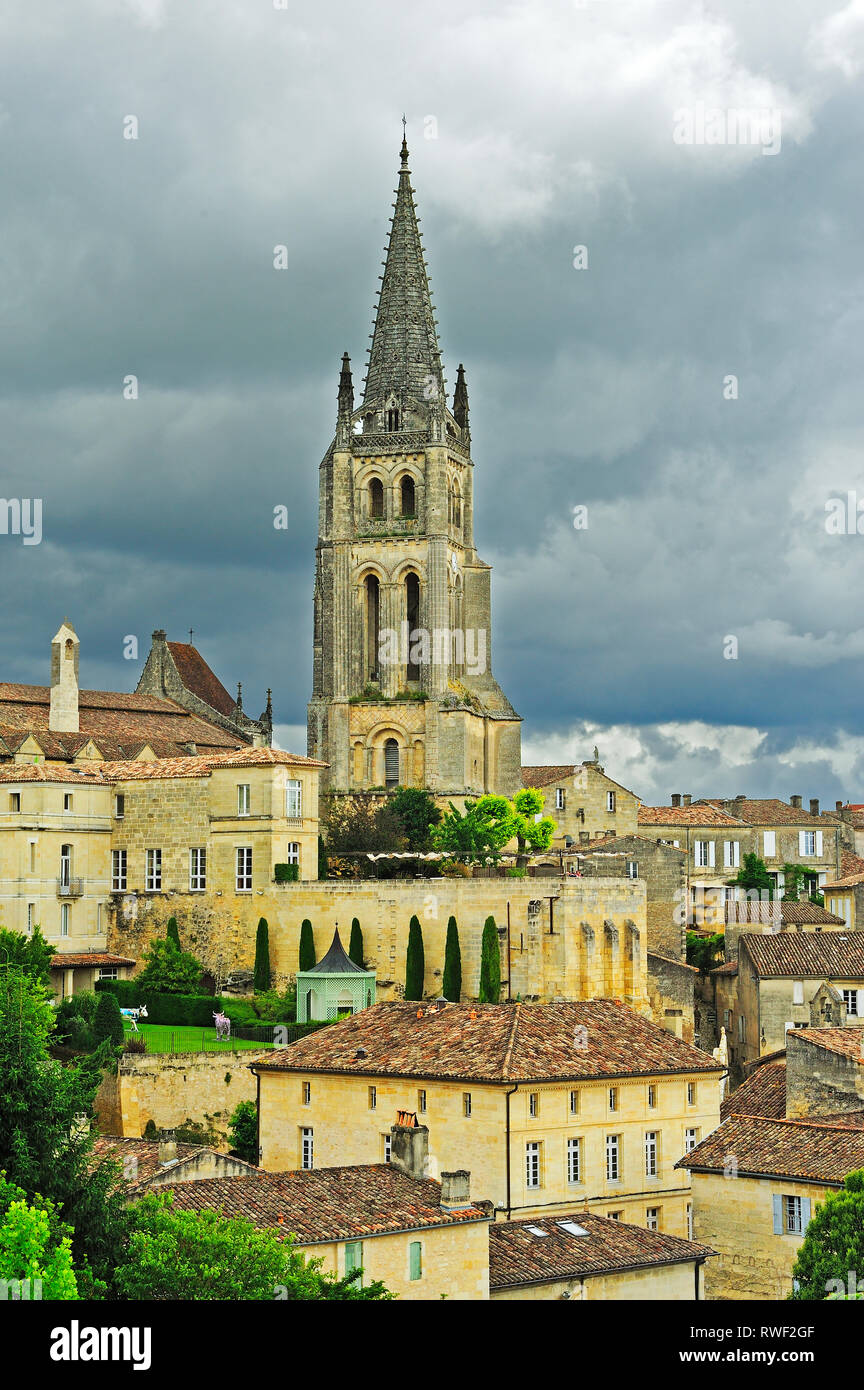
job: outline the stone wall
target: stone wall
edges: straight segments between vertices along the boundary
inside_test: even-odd
[[[159,1130],[198,1125],[208,1131],[211,1144],[227,1146],[229,1118],[240,1101],[256,1099],[257,1087],[248,1065],[267,1054],[256,1049],[232,1051],[161,1054],[122,1054],[116,1073],[105,1076],[96,1098],[95,1108],[101,1133],[126,1137],[142,1138],[149,1120]]]
[[[629,865],[636,864],[636,876],[645,881],[647,896],[647,948],[683,961],[686,957],[686,932],[685,915],[682,908],[687,899],[687,861],[683,850],[641,836],[626,835],[596,850],[575,855],[582,876],[620,877],[629,875]]]
[[[318,961],[328,951],[337,922],[346,942],[353,916],[360,920],[367,966],[376,970],[379,1000],[402,997],[410,916],[417,914],[423,930],[426,969],[425,994],[433,998],[441,993],[447,923],[451,914],[457,919],[462,957],[463,999],[478,997],[481,937],[486,916],[493,915],[498,926],[502,957],[502,998],[567,999],[613,996],[647,1012],[644,882],[622,879],[576,879],[554,876],[539,879],[449,879],[345,882],[335,881],[274,885],[252,896],[173,893],[138,901],[134,912],[124,899],[109,916],[109,949],[138,958],[152,936],[164,936],[168,916],[176,916],[183,948],[212,937],[225,942],[224,970],[253,969],[257,919],[268,919],[273,981],[283,989],[294,976],[298,965],[300,925],[305,917],[312,923]]]
[[[793,1030],[786,1037],[787,1118],[802,1118],[810,1115],[829,1114],[860,1110],[864,1107],[864,1055],[850,1056],[833,1052],[806,1039]],[[858,1029],[858,1033],[864,1041],[864,1029]]]
[[[649,950],[647,958],[647,984],[652,1017],[662,1026],[687,1042],[694,1042],[695,1020],[695,987],[699,974],[698,970],[684,963],[654,953]]]

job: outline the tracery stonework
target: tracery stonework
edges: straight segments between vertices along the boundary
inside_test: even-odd
[[[319,538],[316,557],[313,692],[308,709],[308,751],[330,763],[327,786],[341,792],[422,784],[441,797],[494,792],[512,795],[520,787],[521,721],[492,675],[490,567],[477,557],[473,534],[473,469],[465,372],[460,364],[451,409],[447,405],[440,353],[410,178],[407,145],[403,139],[398,189],[362,401],[356,406],[349,358],[344,354],[339,384],[336,434],[320,466]]]

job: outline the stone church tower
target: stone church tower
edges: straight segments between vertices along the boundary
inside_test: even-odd
[[[447,405],[441,359],[408,163],[407,144],[403,138],[399,179],[362,401],[356,404],[348,354],[341,359],[336,436],[320,466],[319,527],[315,577],[313,694],[308,709],[308,753],[330,763],[328,785],[339,792],[414,784],[443,797],[492,792],[511,795],[520,787],[521,721],[491,674],[491,568],[479,559],[473,544],[473,481],[467,391],[463,367],[459,365],[452,410]]]

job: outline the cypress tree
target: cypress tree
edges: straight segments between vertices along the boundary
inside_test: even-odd
[[[359,921],[356,917],[352,919],[348,956],[353,962],[362,968],[364,964],[362,932],[360,926]]]
[[[461,955],[457,923],[454,916],[449,916],[446,939],[442,991],[444,998],[452,1002],[459,1002],[461,995],[462,976]]]
[[[116,996],[109,992],[100,992],[93,1023],[93,1037],[97,1044],[108,1038],[114,1045],[122,1045],[124,1038],[123,1022]]]
[[[410,923],[406,959],[406,978],[404,999],[422,1001],[425,975],[425,960],[421,926],[416,915],[412,915]]]
[[[305,971],[311,969],[316,963],[316,958],[312,925],[310,919],[304,919],[301,926],[299,949],[299,971]]]
[[[179,952],[181,949],[178,926],[176,917],[171,916],[168,921],[166,931],[166,940],[174,945]]]
[[[256,947],[253,980],[253,987],[256,993],[262,993],[269,990],[271,982],[271,972],[269,948],[269,929],[267,920],[262,917],[259,921],[256,934]]]
[[[494,917],[490,915],[486,920],[482,937],[479,1003],[498,1003],[500,999],[500,985],[501,975],[500,954],[497,930]]]

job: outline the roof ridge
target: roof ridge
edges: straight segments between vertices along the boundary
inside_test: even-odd
[[[511,1079],[509,1071],[515,1045],[518,1028],[521,1017],[521,1010],[522,1006],[521,1001],[516,1001],[514,1008],[514,1017],[512,1021],[504,1060],[502,1068],[502,1079],[508,1080]]]

